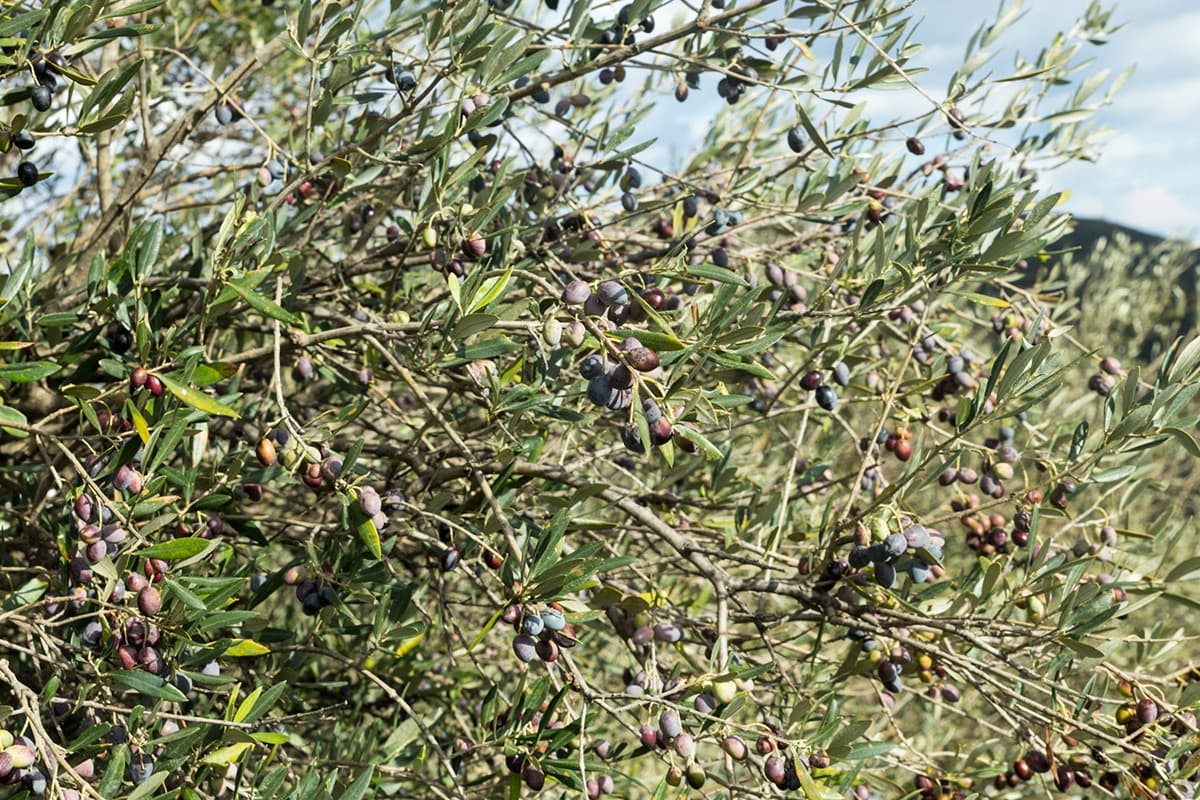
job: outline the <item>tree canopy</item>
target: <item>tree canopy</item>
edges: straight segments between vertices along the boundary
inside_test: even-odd
[[[1099,2],[1036,54],[1014,54],[1004,37],[1022,9],[1009,2],[966,40],[961,65],[942,89],[923,76],[919,0],[551,1],[58,0],[8,4],[0,19],[0,218],[5,242],[0,317],[0,793],[106,798],[649,797],[957,798],[1067,793],[1189,798],[1196,762],[1196,691],[1190,655],[1200,557],[1190,537],[1200,352],[1179,249],[1148,253],[1118,240],[1086,259],[1055,247],[1070,225],[1053,168],[1100,153],[1104,135],[1092,118],[1124,81],[1090,69],[1089,56],[1118,26]],[[885,90],[914,110],[905,117],[871,118]],[[704,121],[694,148],[683,129]]]

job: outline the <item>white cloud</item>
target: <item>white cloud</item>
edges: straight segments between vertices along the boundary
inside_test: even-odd
[[[1114,218],[1140,229],[1160,231],[1192,238],[1197,234],[1200,218],[1195,207],[1168,187],[1157,184],[1136,187],[1121,200],[1120,207]]]

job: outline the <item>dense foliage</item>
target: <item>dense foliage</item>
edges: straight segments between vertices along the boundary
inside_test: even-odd
[[[0,163],[5,266],[0,295],[0,783],[14,796],[307,798],[565,796],[952,797],[1078,793],[1186,797],[1197,765],[1190,580],[1200,574],[1188,520],[1200,353],[1180,252],[1134,253],[1119,242],[1088,260],[1053,250],[1071,221],[1059,213],[1053,166],[1098,152],[1091,115],[1119,86],[1085,65],[1115,26],[1099,4],[1035,56],[1000,56],[1013,5],[972,35],[945,92],[930,95],[913,21],[922,4],[875,0],[634,3],[167,0],[26,0],[0,15]],[[868,119],[884,88],[912,99],[909,119]],[[692,153],[671,163],[689,118],[712,116]]]

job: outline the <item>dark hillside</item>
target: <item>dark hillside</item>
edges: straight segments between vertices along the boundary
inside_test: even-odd
[[[1082,309],[1113,296],[1113,290],[1145,291],[1158,316],[1158,324],[1153,331],[1142,331],[1142,336],[1135,336],[1132,331],[1122,331],[1120,323],[1113,318],[1114,334],[1127,335],[1140,342],[1138,349],[1142,360],[1149,361],[1176,337],[1186,337],[1197,328],[1197,282],[1200,277],[1200,248],[1104,220],[1088,218],[1075,218],[1072,231],[1057,242],[1051,250],[1064,253],[1049,263],[1065,260],[1088,263],[1092,270],[1122,269],[1121,279],[1095,272],[1072,286],[1071,291],[1079,296]]]

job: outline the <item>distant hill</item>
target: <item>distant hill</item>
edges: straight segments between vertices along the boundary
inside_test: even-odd
[[[1148,233],[1116,223],[1098,219],[1079,217],[1074,217],[1074,230],[1055,243],[1054,249],[1064,249],[1070,247],[1079,247],[1085,252],[1091,250],[1097,241],[1104,238],[1112,239],[1116,234],[1124,234],[1133,242],[1151,249],[1168,241],[1163,237]]]
[[[1072,230],[1048,248],[1053,251],[1061,251],[1078,248],[1081,254],[1089,254],[1101,240],[1114,241],[1118,235],[1123,235],[1134,245],[1140,247],[1142,253],[1149,254],[1159,247],[1164,245],[1177,246],[1185,243],[1101,219],[1074,217]],[[1192,261],[1191,268],[1188,273],[1193,279],[1200,274],[1200,245],[1191,245]]]
[[[1187,337],[1197,329],[1198,284],[1200,286],[1200,246],[1186,244],[1119,224],[1099,219],[1075,217],[1072,231],[1057,241],[1050,249],[1056,251],[1079,249],[1075,258],[1087,258],[1102,240],[1113,242],[1122,234],[1132,245],[1128,267],[1128,276],[1131,281],[1139,281],[1144,266],[1163,253],[1173,250],[1175,263],[1182,268],[1178,285],[1186,298],[1186,306],[1181,315],[1174,317],[1171,336]],[[1141,342],[1140,355],[1143,361],[1148,361],[1168,343],[1160,336],[1156,335]]]

